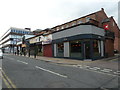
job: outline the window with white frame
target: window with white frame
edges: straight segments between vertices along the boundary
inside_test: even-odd
[[[70,25],[66,24],[66,28],[70,27],[68,26]]]
[[[74,23],[73,21],[72,26],[76,25],[75,21]]]
[[[64,26],[62,26],[61,29],[64,29]]]
[[[81,21],[82,20],[78,21],[78,24],[84,23]]]
[[[90,17],[86,17],[86,22],[89,22],[90,21]]]
[[[57,27],[57,32],[59,29],[59,27]]]

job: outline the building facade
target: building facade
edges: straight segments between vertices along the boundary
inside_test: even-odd
[[[114,33],[115,34],[115,38],[114,41],[112,41],[114,44],[114,48],[113,52],[115,50],[120,53],[120,30],[117,25],[117,24],[114,19],[113,17],[108,17],[105,12],[103,8],[101,10],[90,14],[74,20],[63,24],[61,25],[56,26],[52,28],[54,31],[61,31],[61,30],[69,28],[74,26],[77,25],[84,23],[90,23],[98,27],[102,28],[106,30]],[[111,44],[111,39],[110,37],[109,39],[110,41],[107,42],[110,44]],[[106,48],[106,53],[110,51],[107,49]]]
[[[119,29],[113,17],[108,17],[104,11],[103,7],[101,10],[91,14],[85,16],[74,20],[54,27],[50,29],[41,30],[41,31],[36,33],[34,37],[28,39],[29,43],[30,50],[27,50],[27,52],[31,55],[39,56],[56,57],[72,58],[84,60],[89,59],[96,60],[94,59],[99,59],[101,58],[114,56],[114,51],[115,49],[119,51],[120,45],[119,46],[120,38],[119,40],[120,33]],[[23,47],[27,47],[27,43],[26,45],[23,45]],[[39,31],[38,29],[37,31]],[[23,51],[25,51],[24,49]]]
[[[90,24],[83,24],[75,26],[74,26],[67,29],[65,29],[61,31],[53,33],[53,41],[54,53],[54,57],[61,57],[72,58],[84,60],[85,59],[91,59],[93,60],[105,57],[106,55],[105,48],[105,44],[108,36],[106,34],[105,30],[103,29]],[[107,53],[110,57],[110,55],[112,56],[113,55],[113,51],[111,51]],[[113,39],[114,41],[114,37],[110,37]],[[112,49],[114,48],[113,46]]]
[[[13,53],[17,52],[17,47],[16,46],[18,41],[21,41],[23,35],[25,34],[29,34],[30,32],[30,30],[18,28],[12,27],[2,36],[0,41],[2,49],[3,49],[3,52],[8,53]]]
[[[25,34],[23,40],[23,41],[18,43],[19,48],[21,45],[21,49],[18,50],[21,50],[22,54],[29,56],[36,56],[34,57],[39,56],[45,56],[52,57],[52,43],[51,45],[52,41],[52,37],[51,30],[50,29],[47,29],[43,30],[36,30],[31,33],[34,35],[27,35],[27,38]]]
[[[27,35],[31,37],[25,37],[21,39],[22,35],[31,33],[29,32],[31,31],[21,30],[25,32],[21,34],[20,35],[18,28],[16,32],[16,30],[12,28],[3,36],[1,40],[2,42],[2,47],[4,48],[4,52],[16,52],[16,48],[17,48],[17,51],[21,51],[21,54],[27,55],[29,56],[34,55],[35,57],[38,56],[57,57],[71,58],[83,60],[87,60],[89,59],[94,60],[106,57],[109,57],[114,56],[114,50],[117,50],[120,54],[120,31],[118,26],[113,17],[108,17],[105,12],[103,8],[101,10],[82,17],[66,23],[56,26],[50,29],[48,28],[44,30],[38,29],[32,32],[32,35],[35,35],[33,36],[29,35]],[[6,39],[6,38],[11,36],[12,35],[18,35],[16,36],[20,38],[12,38]],[[22,40],[18,43],[18,46],[19,47],[15,47],[16,41],[20,41],[18,40]],[[11,42],[11,44],[6,44],[7,41]]]

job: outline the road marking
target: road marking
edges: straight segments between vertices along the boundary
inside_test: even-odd
[[[20,62],[24,64],[28,64],[29,63],[19,60],[16,61]],[[9,57],[10,60],[14,60],[16,59],[12,58]]]
[[[13,85],[13,83],[8,77],[3,70],[1,70],[2,74],[2,77],[5,83],[8,88],[15,88],[13,89],[18,90],[15,85],[14,83]]]
[[[113,76],[117,76],[119,75],[115,75],[111,74],[98,71],[93,70],[94,71],[92,72],[94,72],[103,74]],[[89,69],[85,69],[83,70],[93,71],[91,70]]]
[[[78,67],[82,67],[82,65],[75,65]]]
[[[11,87],[7,81],[3,76],[4,75],[0,75],[2,78],[4,82],[7,87],[7,88],[11,88]]]
[[[104,69],[100,71],[104,72],[111,72],[113,70],[109,69]]]
[[[93,67],[88,69],[94,70],[98,70],[101,69],[97,67]]]
[[[29,64],[27,62],[23,62],[23,61],[18,60],[16,61],[20,62],[24,64]]]
[[[89,66],[85,65],[79,68],[85,68],[86,69],[91,67]]]
[[[86,65],[83,67],[89,68],[91,66]]]
[[[67,78],[67,76],[54,72],[43,68],[38,66],[34,66],[37,68],[50,73],[57,75],[61,77]]]
[[[116,71],[116,72],[113,73],[119,75],[120,75],[120,71]]]

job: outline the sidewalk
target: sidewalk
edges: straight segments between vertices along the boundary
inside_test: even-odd
[[[36,59],[38,60],[42,60],[48,62],[60,64],[69,65],[87,65],[95,67],[98,67],[111,69],[118,70],[118,65],[120,62],[118,62],[118,58],[120,61],[120,56],[118,55],[113,57],[101,59],[93,61],[89,61],[85,60],[85,61],[73,59],[58,58],[49,57],[37,56]],[[30,58],[34,58],[32,55]]]

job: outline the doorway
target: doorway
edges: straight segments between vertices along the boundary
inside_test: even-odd
[[[84,41],[84,59],[91,59],[91,51],[90,53],[91,50],[90,45],[90,41]]]

